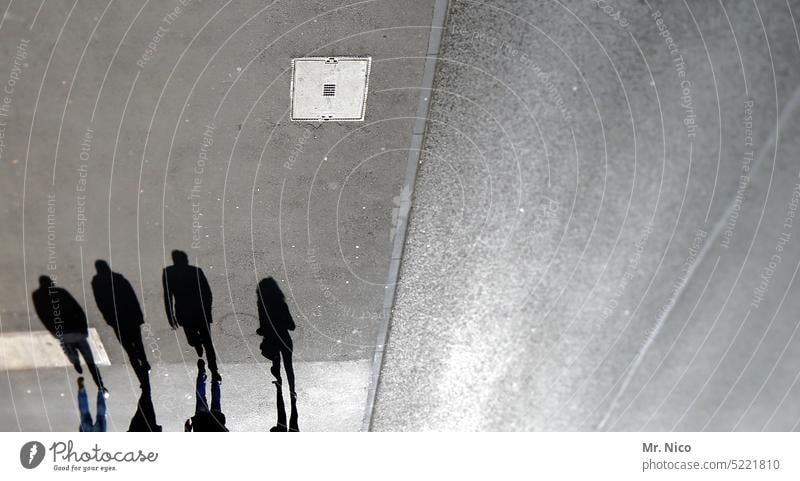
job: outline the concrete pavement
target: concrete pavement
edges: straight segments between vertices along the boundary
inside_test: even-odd
[[[800,251],[795,233],[784,243],[781,263],[771,265],[798,173],[793,111],[800,79],[800,47],[795,21],[800,11],[798,2],[691,2],[639,1],[482,2],[457,0],[451,2],[394,308],[372,424],[374,430],[399,430],[796,429],[798,416],[796,309],[792,309],[795,269]],[[766,268],[771,279],[758,291]]]

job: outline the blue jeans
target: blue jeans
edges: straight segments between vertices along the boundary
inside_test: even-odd
[[[93,423],[92,415],[89,406],[87,393],[85,389],[80,389],[78,393],[78,403],[81,419],[80,432],[107,432],[107,406],[102,391],[99,390],[97,396],[97,418]]]
[[[208,412],[209,408],[206,395],[206,374],[204,373],[198,373],[196,384],[196,412]],[[211,411],[221,411],[221,394],[220,383],[212,380],[211,387],[212,400],[210,408]]]

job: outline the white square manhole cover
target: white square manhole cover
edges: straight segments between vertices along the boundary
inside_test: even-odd
[[[293,59],[291,88],[292,110],[291,117],[292,121],[316,121],[323,120],[346,121],[363,121],[367,96],[371,57],[308,57]]]

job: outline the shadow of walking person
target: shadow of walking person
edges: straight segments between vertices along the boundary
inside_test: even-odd
[[[210,334],[210,325],[212,321],[212,293],[208,282],[202,270],[195,266],[190,265],[187,253],[175,249],[172,253],[173,265],[167,267],[163,270],[162,279],[166,315],[173,330],[182,325],[189,345],[195,348],[198,356],[202,358],[204,349],[207,357],[209,368],[212,374],[212,380],[220,381],[221,377],[218,370],[215,351]]]
[[[225,415],[221,410],[221,381],[216,379],[212,379],[211,389],[212,399],[210,406],[207,401],[206,392],[206,380],[205,361],[200,358],[197,363],[198,371],[196,382],[196,398],[195,415],[185,421],[184,427],[186,432],[228,432]]]
[[[264,337],[260,346],[262,355],[272,362],[271,372],[275,378],[274,384],[277,392],[277,424],[269,431],[276,432],[298,432],[297,395],[295,389],[295,379],[292,362],[293,343],[289,331],[295,330],[295,324],[286,303],[284,295],[277,283],[271,276],[259,282],[257,290],[257,304],[259,316],[259,327],[255,333]],[[281,358],[283,362],[290,391],[291,413],[288,428],[286,422],[286,414],[282,391],[281,368]]]
[[[150,382],[149,378],[150,366],[148,362],[142,338],[140,327],[144,322],[143,314],[135,292],[128,280],[120,274],[112,271],[108,263],[103,260],[96,260],[95,265],[97,271],[96,275],[92,278],[91,285],[97,306],[107,324],[113,328],[116,337],[125,351],[143,392],[150,390]]]
[[[77,301],[67,290],[56,286],[51,278],[43,275],[39,279],[39,288],[32,293],[32,300],[36,312],[45,327],[59,342],[64,352],[79,374],[83,373],[80,360],[82,356],[96,385],[103,393],[107,393],[98,368],[95,363],[94,358],[88,340],[88,327],[86,315],[83,309]]]
[[[162,432],[162,427],[157,422],[150,391],[143,390],[141,395],[137,403],[137,410],[130,422],[128,432]]]

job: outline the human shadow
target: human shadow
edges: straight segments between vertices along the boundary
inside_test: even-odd
[[[140,327],[144,322],[144,317],[134,289],[128,280],[120,274],[112,271],[108,263],[103,260],[96,260],[95,265],[97,273],[92,279],[91,285],[97,306],[107,324],[113,328],[116,337],[125,351],[143,392],[149,392],[150,388],[149,372],[151,368],[146,355]]]
[[[205,363],[203,359],[199,359],[197,363],[198,371],[196,382],[196,397],[195,414],[186,420],[184,426],[186,432],[228,432],[226,425],[226,418],[221,409],[221,380],[216,379],[212,379],[211,388],[212,401],[209,406],[206,394],[206,383],[207,377],[205,367]]]
[[[165,310],[170,326],[174,329],[182,326],[189,345],[195,348],[198,355],[201,359],[205,350],[206,355],[213,380],[221,380],[217,365],[216,356],[210,332],[210,325],[212,321],[212,293],[208,282],[202,270],[198,267],[190,265],[187,253],[175,249],[172,253],[173,265],[164,268],[162,276]]]
[[[59,342],[62,349],[71,363],[79,374],[83,373],[80,360],[81,355],[95,383],[100,391],[106,392],[99,369],[96,365],[88,340],[88,325],[85,312],[78,302],[66,289],[56,286],[53,280],[48,276],[39,276],[39,288],[32,293],[32,300],[36,313],[45,327]]]
[[[289,332],[295,329],[295,324],[285,300],[285,296],[272,276],[261,280],[257,288],[257,305],[259,316],[259,327],[255,333],[264,337],[260,346],[261,354],[271,362],[271,372],[275,379],[273,383],[276,387],[277,424],[269,430],[275,432],[295,432],[299,431],[298,425],[297,396],[295,389],[295,378],[292,362],[293,343]],[[282,390],[281,369],[282,358],[289,387],[291,414],[288,427],[286,423],[286,413]]]
[[[143,390],[141,395],[137,403],[137,410],[130,422],[128,432],[162,432],[162,427],[157,422],[150,391]]]

